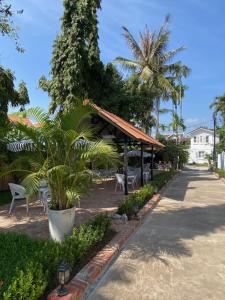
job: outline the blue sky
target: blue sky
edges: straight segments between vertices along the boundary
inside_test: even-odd
[[[184,45],[187,49],[176,59],[180,59],[192,69],[191,76],[185,81],[189,87],[184,100],[184,116],[188,129],[192,130],[194,126],[202,125],[212,127],[212,121],[211,113],[209,106],[214,97],[225,92],[225,66],[224,62],[225,52],[225,26],[224,22],[225,0],[219,0],[142,0],[102,0],[102,9],[99,13],[99,27],[101,58],[106,63],[112,61],[117,55],[130,58],[130,52],[122,36],[122,26],[126,26],[138,40],[139,31],[143,29],[146,24],[153,30],[158,28],[162,23],[166,14],[171,14],[171,40],[168,48],[173,48]],[[5,38],[1,38],[0,64],[13,70],[17,79],[23,79],[27,84],[32,106],[40,106],[47,109],[49,102],[47,94],[38,89],[38,79],[43,74],[48,75],[50,68],[50,63],[53,40],[60,29],[60,18],[63,12],[62,0],[12,0],[12,4],[16,9],[24,8],[24,15],[16,17],[15,23],[19,26],[21,44],[27,51],[23,54],[16,53],[13,42]],[[168,122],[170,116],[162,116],[163,122]]]

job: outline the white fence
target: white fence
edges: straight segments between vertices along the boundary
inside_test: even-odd
[[[223,153],[218,154],[217,161],[217,165],[218,169],[222,169],[225,170],[225,152],[221,152]]]

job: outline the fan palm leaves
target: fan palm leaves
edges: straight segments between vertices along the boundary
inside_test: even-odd
[[[177,48],[172,50],[167,51],[170,36],[170,32],[168,29],[170,18],[168,14],[165,19],[165,20],[159,31],[151,32],[146,25],[145,30],[140,35],[140,42],[138,43],[129,30],[125,27],[123,27],[123,35],[132,52],[133,59],[129,59],[121,57],[115,58],[115,63],[122,65],[126,69],[136,74],[141,79],[141,83],[148,84],[150,89],[154,89],[154,94],[157,89],[157,95],[155,98],[156,103],[155,107],[157,112],[155,117],[158,119],[161,99],[168,100],[172,95],[177,98],[179,98],[179,93],[174,85],[174,81],[178,79],[179,75],[184,76],[188,76],[189,69],[180,62],[171,62],[177,54],[185,49],[183,46]],[[157,122],[156,128],[156,132],[158,132],[159,122]]]
[[[14,125],[18,131],[22,132],[25,137],[33,143],[33,151],[25,153],[26,161],[26,168],[22,168],[20,162],[22,156],[9,167],[15,171],[22,171],[26,173],[23,183],[26,188],[27,192],[30,196],[37,192],[41,180],[46,180],[50,186],[52,197],[52,209],[66,209],[72,207],[77,200],[79,200],[81,194],[88,190],[88,188],[92,182],[94,174],[89,168],[91,162],[97,165],[116,165],[118,156],[114,146],[102,140],[96,140],[92,130],[87,126],[85,120],[92,112],[89,105],[84,106],[82,103],[69,111],[64,113],[59,117],[52,119],[40,108],[33,108],[26,111],[26,115],[40,123],[40,127],[29,127],[26,125],[18,123]],[[32,162],[35,156],[36,163]]]

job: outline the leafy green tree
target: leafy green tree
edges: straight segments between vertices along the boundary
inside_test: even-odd
[[[51,79],[47,80],[43,75],[39,82],[40,87],[48,93],[52,99],[50,106],[50,111],[53,112],[59,107],[62,109],[67,108],[72,104],[76,102],[78,98],[89,98],[95,100],[100,98],[101,92],[101,88],[103,77],[103,70],[104,66],[100,60],[100,53],[98,45],[98,29],[97,10],[100,9],[100,0],[80,0],[74,1],[68,0],[64,0],[64,12],[61,24],[61,32],[57,37],[54,43],[51,64]]]
[[[119,72],[113,64],[109,63],[104,67],[104,71],[103,75],[101,93],[101,97],[97,98],[94,102],[101,107],[127,120],[131,120],[133,115],[131,109],[133,101],[133,97],[128,93],[127,81],[123,79]]]
[[[1,97],[0,102],[0,128],[2,129],[7,126],[8,120],[7,114],[9,105],[14,106],[12,107],[20,106],[24,107],[24,105],[29,103],[29,97],[27,89],[25,83],[22,81],[20,82],[18,90],[16,90],[14,85],[15,77],[11,70],[0,67],[0,93]]]
[[[217,131],[219,135],[219,142],[217,146],[217,149],[219,153],[225,151],[225,94],[223,94],[223,95],[215,97],[214,101],[210,106],[214,111],[214,112],[218,118],[219,124],[216,126],[218,126]]]
[[[168,100],[172,94],[178,96],[175,88],[173,82],[176,78],[176,74],[182,70],[183,66],[180,62],[171,63],[171,61],[179,52],[184,50],[183,46],[173,50],[167,51],[170,35],[170,31],[168,30],[169,16],[167,16],[164,23],[158,31],[150,32],[147,26],[144,31],[140,35],[140,43],[138,43],[130,32],[126,27],[123,26],[124,36],[132,52],[133,59],[129,59],[121,57],[116,57],[115,63],[121,64],[127,69],[139,76],[141,83],[148,84],[150,89],[154,89],[155,99],[156,125],[156,135],[158,134],[159,122],[160,103],[161,99]],[[151,98],[150,103],[151,105],[152,100]]]
[[[13,11],[12,6],[9,4],[4,0],[0,0],[0,34],[3,36],[7,36],[15,41],[16,45],[16,49],[20,52],[24,52],[24,49],[19,45],[18,30],[14,25],[13,20],[13,15],[16,14],[22,14],[23,12],[23,10]]]
[[[176,169],[178,168],[179,169],[183,168],[184,166],[188,161],[189,154],[188,153],[188,145],[186,142],[182,142],[177,144],[176,141],[170,140],[168,140],[168,141],[163,138],[160,138],[160,140],[165,146],[162,150],[161,149],[157,155],[158,155],[161,159],[167,163],[171,164],[172,167]]]

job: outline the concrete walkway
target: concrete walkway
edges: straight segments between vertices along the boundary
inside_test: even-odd
[[[103,277],[88,299],[93,300],[140,300],[144,299],[167,300],[193,300],[206,299],[225,300],[225,184],[218,180],[211,174],[205,170],[190,169],[183,172],[166,190],[161,201],[152,214],[147,217],[143,225],[129,241],[117,259]]]

